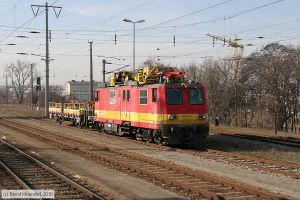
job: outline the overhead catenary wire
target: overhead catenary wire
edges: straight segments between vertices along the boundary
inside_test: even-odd
[[[16,28],[16,29],[12,31],[3,38],[0,40],[0,42],[2,42],[8,38],[18,30],[22,28],[24,26],[28,24],[36,18],[34,17],[31,18],[24,23],[20,26]],[[43,9],[43,11],[38,14],[40,14],[44,11]]]
[[[276,0],[276,1],[258,6],[248,9],[238,12],[230,14],[215,18],[207,20],[206,20],[199,22],[186,24],[176,25],[176,27],[181,28],[185,28],[183,27],[198,25],[204,23],[209,23],[213,22],[214,23],[218,21],[227,20],[225,19],[230,19],[246,14],[257,10],[275,4],[285,1],[286,0]]]
[[[206,41],[208,40],[188,40],[186,41],[181,41],[180,43],[181,45],[186,44],[202,44],[207,44]],[[141,43],[167,43],[170,41],[157,40],[159,41],[138,41]],[[74,43],[69,43],[53,42],[52,44],[53,46],[69,44],[84,44],[82,43],[78,43],[72,42]],[[102,42],[109,41],[110,41],[111,44],[113,44],[113,41],[111,40],[95,40],[99,42],[95,43],[96,44],[105,44]],[[36,43],[37,44],[30,43],[19,43],[22,45],[42,45],[44,44]],[[243,38],[248,41],[254,40],[258,39],[255,37],[251,37],[253,38]],[[121,43],[130,43],[131,41],[124,40],[120,40]],[[75,38],[68,38],[68,40],[78,40]],[[62,39],[66,39],[64,38],[52,38],[56,40]],[[79,41],[81,40],[86,41],[83,39],[78,39]],[[11,37],[15,37],[17,36],[13,36]]]
[[[217,17],[211,19],[205,20],[199,22],[182,24],[165,26],[163,27],[156,27],[162,25],[162,23],[157,24],[152,26],[137,30],[138,31],[143,31],[149,29],[159,29],[163,28],[168,29],[174,28],[174,26],[177,28],[184,28],[190,26],[194,26],[202,24],[210,23],[214,23],[218,21],[222,21],[227,19],[231,19],[248,13],[255,11],[259,9],[279,3],[286,0],[277,0],[270,3],[265,4],[241,11]],[[160,33],[168,32],[170,30],[167,30],[159,32]],[[125,35],[121,35],[121,36],[125,36],[129,34],[123,34]],[[155,34],[156,33],[152,34],[155,35]]]
[[[18,0],[14,5],[7,10],[4,14],[0,16],[0,21],[8,15],[11,11],[13,9],[19,4],[22,3],[20,2],[24,0]]]
[[[227,18],[231,19],[233,17],[239,16],[239,15],[247,13],[273,4],[278,3],[285,0],[277,0],[279,1],[271,2],[272,3],[262,5],[251,9],[242,11],[237,13],[224,16],[208,20],[196,23],[189,24],[177,25],[176,27],[184,26],[195,25],[202,23],[209,22],[214,22],[214,23],[218,20],[224,20],[222,19]],[[76,32],[80,31],[85,32],[113,32],[130,31],[128,30],[52,30],[55,31],[63,31]],[[239,32],[236,33],[239,33],[247,32],[249,31],[262,29],[274,26],[280,25],[286,23],[299,20],[300,19],[293,19],[295,20],[290,20],[272,25],[261,27],[256,28],[243,31]],[[145,28],[143,29],[137,29],[137,31],[153,28],[158,25],[153,25],[155,26]],[[166,27],[156,27],[159,28],[166,28],[175,27],[173,26],[170,26]],[[8,26],[7,26],[5,27],[10,27]],[[164,23],[163,21],[162,23]],[[31,29],[30,27],[29,29]],[[38,30],[37,28],[36,30]],[[40,30],[42,30],[41,28]]]
[[[300,21],[300,18],[296,18],[298,19],[293,19],[285,21],[282,22],[269,25],[266,25],[262,26],[249,29],[237,32],[233,33],[235,34],[239,34],[258,30],[266,29],[277,26],[284,25],[291,22]]]
[[[179,55],[165,56],[168,57],[183,57],[188,56],[197,55],[203,52],[207,52],[205,53],[209,52],[207,50],[209,49],[204,49],[204,50],[194,53],[187,53]],[[70,57],[79,56],[87,56],[90,54],[68,54],[68,52],[64,53],[61,53],[53,54],[53,56],[66,56]],[[288,37],[284,39],[280,40],[282,41],[285,41],[299,38],[299,36],[291,36],[293,37]],[[136,57],[149,57],[146,55],[139,55]],[[125,56],[119,55],[121,56],[116,56],[119,57],[132,57],[130,56]],[[273,42],[277,42],[277,40],[273,41],[271,41],[267,43]],[[75,51],[73,50],[68,51],[71,53]],[[15,53],[10,53],[13,54],[17,54]],[[81,47],[79,50],[82,49]],[[163,56],[162,56],[160,57],[165,57]],[[225,49],[226,51],[226,48]]]
[[[99,24],[100,23],[105,22],[114,18],[121,15],[125,14],[138,8],[142,7],[155,1],[156,0],[150,0],[145,2],[144,2],[133,7],[122,11],[112,16],[106,18],[102,20],[97,22],[90,25],[88,25],[81,28],[84,29],[85,29],[89,27],[92,27]]]
[[[280,1],[278,1],[274,2],[271,3],[269,4],[273,4]],[[113,32],[115,32],[115,30],[110,31]],[[282,1],[284,0],[279,0]],[[72,30],[75,31],[77,30]],[[265,4],[264,6],[266,6]],[[178,16],[177,18],[179,18]],[[121,31],[120,29],[119,31]],[[148,28],[149,28],[149,27],[148,26]],[[141,28],[141,30],[142,30],[142,29]]]
[[[248,13],[255,11],[259,9],[279,3],[286,0],[277,0],[275,1],[258,6],[252,8],[237,12],[229,14],[214,18],[193,23],[182,24],[176,25],[171,25],[162,27],[158,27],[164,23],[164,22],[154,25],[142,29],[138,29],[137,32],[142,31],[149,29],[162,29],[160,28],[168,29],[168,30],[163,31],[159,32],[159,34],[167,32],[169,32],[169,29],[176,27],[177,28],[184,28],[190,26],[194,26],[202,24],[210,23],[214,23],[218,21],[222,21],[227,19],[231,19]],[[127,36],[131,34],[122,34],[124,35],[119,35],[122,36]],[[156,33],[152,34],[155,35],[156,35]]]
[[[214,8],[218,7],[231,2],[235,0],[228,0],[224,1],[202,9],[189,13],[175,18],[162,22],[155,25],[153,25],[139,30],[141,31],[153,28],[159,26],[163,25],[164,24],[168,24],[168,23],[176,21],[180,19],[185,18],[189,16],[197,14],[208,10]]]
[[[80,8],[65,14],[60,17],[65,17],[73,14],[79,11],[82,11],[92,7],[102,2],[104,0],[98,0],[94,1],[94,2],[87,5],[86,7]]]
[[[16,29],[11,32],[2,39],[1,38],[0,43],[7,39],[7,38],[13,34],[18,30],[22,28],[28,24],[36,18],[34,17],[31,18],[24,23],[20,26],[17,26]],[[38,15],[42,14],[45,10],[44,8],[42,11],[37,14]],[[59,1],[57,0],[52,3],[50,4],[52,5],[56,3],[57,2]]]

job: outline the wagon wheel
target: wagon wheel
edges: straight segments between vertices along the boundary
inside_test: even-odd
[[[102,127],[101,123],[97,123],[96,126],[96,128],[98,131],[99,132],[103,131],[103,127]]]
[[[143,130],[143,140],[147,142],[153,142],[154,138],[153,137],[152,131],[149,129],[147,130]]]
[[[162,140],[161,133],[157,131],[156,130],[153,134],[153,139],[154,143],[161,144],[162,142]]]
[[[154,143],[160,144],[162,140],[161,136],[159,135],[155,135],[153,139],[154,141]]]

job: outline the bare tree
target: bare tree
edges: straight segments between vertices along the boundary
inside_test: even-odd
[[[19,104],[21,104],[24,102],[25,94],[29,89],[30,88],[31,72],[31,63],[25,62],[26,61],[17,60],[17,62],[16,63],[12,63],[6,66],[6,71],[8,75],[12,85],[12,88],[15,94]],[[34,77],[36,77],[36,70],[33,71]]]
[[[50,86],[49,89],[49,93],[50,101],[53,102],[61,102],[63,97],[61,96],[63,96],[63,92],[64,88],[62,86],[56,85],[52,85],[54,86]]]
[[[170,65],[166,65],[160,62],[153,57],[149,57],[145,62],[144,60],[143,66],[156,67],[165,67]]]
[[[186,67],[182,68],[182,71],[184,71],[187,77],[191,80],[195,82],[201,82],[202,80],[201,76],[202,72],[201,66],[199,64],[197,65],[196,63],[192,63],[190,64]]]
[[[299,51],[290,47],[281,45],[277,43],[273,43],[266,46],[258,52],[250,56],[246,61],[244,72],[248,78],[243,81],[247,86],[252,84],[252,88],[257,88],[256,94],[259,99],[257,99],[261,107],[265,108],[263,112],[271,112],[273,115],[275,131],[280,130],[288,131],[288,129],[295,130],[295,125],[297,122],[299,91]]]

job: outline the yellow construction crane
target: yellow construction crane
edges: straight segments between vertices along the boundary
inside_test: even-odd
[[[212,37],[214,41],[217,40],[223,41],[225,46],[225,43],[228,43],[230,47],[234,48],[234,50],[232,58],[237,58],[237,59],[242,57],[243,49],[244,49],[244,45],[239,43],[238,44],[239,39],[237,39],[236,35],[235,37],[232,41],[231,38],[228,39],[224,37],[215,35],[209,33],[205,35],[208,35],[206,36]],[[240,52],[237,50],[240,49]]]
[[[232,57],[233,63],[233,68],[235,73],[234,76],[234,80],[236,80],[238,71],[239,61],[241,58],[243,54],[244,46],[243,44],[238,43],[239,39],[237,39],[236,35],[235,37],[232,41],[231,38],[228,39],[222,36],[218,36],[213,34],[207,33],[209,34],[205,34],[213,39],[213,45],[216,40],[218,40],[223,41],[225,46],[226,43],[228,43],[230,47],[234,48]]]

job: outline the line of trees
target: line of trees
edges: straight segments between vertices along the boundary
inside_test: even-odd
[[[206,85],[209,108],[209,112],[211,119],[220,118],[222,123],[229,125],[234,125],[248,127],[275,128],[275,130],[296,131],[296,125],[299,124],[300,76],[300,50],[291,46],[286,46],[276,43],[272,43],[257,51],[245,58],[237,60],[227,59],[212,60],[212,59],[207,60],[201,64],[190,64],[183,69],[190,80],[201,81]]]

